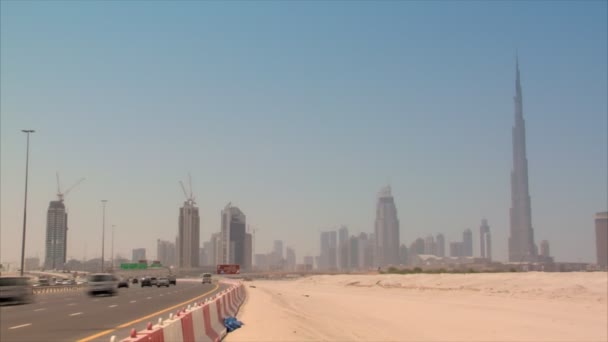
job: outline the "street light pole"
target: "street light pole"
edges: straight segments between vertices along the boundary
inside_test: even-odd
[[[114,269],[114,229],[116,225],[112,225],[112,236],[111,253],[111,267],[113,271]]]
[[[102,246],[101,265],[101,273],[105,272],[104,271],[104,266],[105,238],[105,212],[107,200],[101,200],[102,204],[103,211],[102,220]]]
[[[26,228],[27,206],[28,175],[29,171],[29,143],[30,133],[34,133],[34,130],[23,130],[21,131],[27,134],[26,160],[25,183],[24,209],[23,224],[22,246],[21,257],[21,263],[20,276],[23,276],[24,272],[24,262],[25,250]]]

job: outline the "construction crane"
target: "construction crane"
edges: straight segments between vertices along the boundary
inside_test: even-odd
[[[59,202],[63,202],[65,197],[69,194],[69,192],[77,187],[81,182],[85,180],[85,178],[80,179],[74,184],[66,190],[64,191],[61,190],[61,186],[60,179],[58,171],[56,174],[57,180],[57,195]]]
[[[194,205],[196,202],[193,194],[192,187],[192,182],[190,174],[188,175],[189,179],[189,193],[187,192],[183,182],[180,180],[179,182],[181,186],[183,192],[187,202],[188,202]]]

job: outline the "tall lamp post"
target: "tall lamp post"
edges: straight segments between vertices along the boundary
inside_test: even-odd
[[[117,225],[112,225],[112,235],[111,252],[111,267],[113,271],[114,269],[114,258],[115,260],[114,253],[114,229],[116,226]]]
[[[102,212],[103,210],[102,219],[102,245],[101,264],[101,271],[103,274],[104,270],[104,259],[105,253],[104,255],[105,249],[105,212],[107,200],[101,200],[102,204]]]
[[[29,161],[29,143],[30,133],[34,133],[34,130],[22,130],[23,133],[26,133],[27,137],[26,158],[25,184],[24,210],[23,223],[22,247],[21,256],[21,261],[20,276],[23,276],[24,272],[25,243],[26,235],[26,228],[27,206],[27,197],[28,183]]]

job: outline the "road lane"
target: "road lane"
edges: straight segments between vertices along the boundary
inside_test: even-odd
[[[0,307],[0,338],[3,342],[22,341],[32,342],[43,341],[72,341],[102,335],[85,341],[109,341],[111,334],[121,338],[127,336],[131,328],[143,329],[148,321],[156,322],[158,317],[167,318],[168,314],[177,310],[176,305],[186,306],[192,301],[200,301],[223,289],[226,285],[203,285],[198,282],[178,281],[178,285],[167,288],[132,287],[128,289],[120,289],[118,295],[92,298],[83,293],[73,294],[66,294],[67,300],[59,296],[40,295],[35,304],[4,307]],[[67,305],[73,303],[77,305]]]

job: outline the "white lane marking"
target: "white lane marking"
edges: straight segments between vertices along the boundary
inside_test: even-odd
[[[130,301],[130,303],[135,303],[136,301],[137,300],[134,300]]]
[[[34,312],[36,312],[46,310],[46,308],[38,308],[40,309],[35,309]]]
[[[115,305],[110,305],[109,308],[112,308],[117,306],[119,305],[113,304]]]
[[[75,303],[69,303],[68,306],[74,306],[77,304]]]
[[[161,294],[158,296],[163,296],[163,294]]]
[[[94,299],[93,302],[95,302],[99,301],[99,299]]]
[[[28,324],[24,324],[16,326],[10,327],[9,330],[21,328],[26,327],[32,325],[32,323],[26,323]]]
[[[76,312],[78,313],[73,313],[68,316],[75,316],[83,314],[82,312]]]

